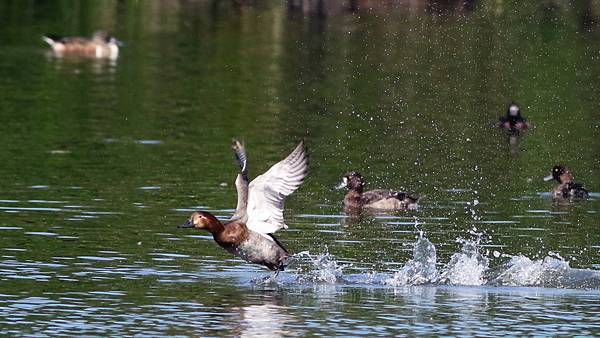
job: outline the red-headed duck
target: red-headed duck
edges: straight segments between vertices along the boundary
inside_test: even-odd
[[[241,169],[235,181],[238,198],[236,210],[231,219],[224,223],[208,212],[201,211],[192,213],[188,221],[179,227],[203,229],[209,231],[218,245],[237,256],[249,262],[262,265],[275,271],[275,276],[284,269],[287,260],[290,254],[276,238],[273,233],[283,228],[287,229],[283,216],[284,202],[285,198],[294,192],[302,184],[308,173],[308,157],[304,142],[300,142],[296,148],[283,160],[275,164],[265,173],[257,177],[248,185],[247,159],[244,147],[240,142],[234,141],[233,149]]]
[[[41,38],[50,45],[55,56],[61,57],[64,56],[77,56],[95,58],[101,59],[102,58],[114,60],[118,58],[119,51],[119,47],[122,43],[115,38],[102,31],[96,31],[91,38],[75,37],[62,37],[54,35],[46,35]]]
[[[553,167],[550,175],[543,177],[544,181],[550,181],[554,179],[559,182],[558,186],[554,188],[552,192],[555,199],[583,198],[587,198],[589,194],[588,192],[581,183],[573,182],[573,175],[571,171],[567,166],[563,165],[557,165]]]
[[[505,116],[500,117],[500,121],[498,127],[511,131],[516,131],[529,128],[529,124],[526,119],[521,114],[521,108],[517,103],[513,102],[508,106],[507,111]]]
[[[344,208],[348,212],[354,212],[359,211],[363,208],[381,210],[415,210],[418,206],[419,196],[412,196],[407,193],[388,190],[374,190],[363,192],[365,183],[361,174],[357,172],[353,171],[344,175],[337,189],[347,188],[349,190],[343,201]]]

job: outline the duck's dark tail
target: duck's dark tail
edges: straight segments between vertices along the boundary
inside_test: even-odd
[[[277,263],[272,265],[273,266],[269,267],[271,270],[284,271],[288,263],[291,258],[291,254],[289,252],[277,238],[272,234],[267,234],[276,244],[283,252],[281,252],[277,255],[279,256],[276,260]]]
[[[400,200],[405,201],[412,203],[418,203],[418,201],[422,198],[420,195],[412,194],[412,195],[408,193],[404,192],[394,192],[393,195],[396,198]]]
[[[270,264],[265,264],[266,267],[271,270],[276,272],[277,275],[280,271],[285,271],[285,269],[292,258],[292,256],[287,254],[282,256],[275,262]]]
[[[589,194],[588,190],[580,183],[574,182],[572,182],[567,184],[563,190],[563,197],[567,198],[573,196],[571,197],[582,198],[586,198],[590,195]]]

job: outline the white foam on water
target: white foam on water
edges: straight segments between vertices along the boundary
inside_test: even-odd
[[[496,251],[492,253],[496,258],[505,257],[511,258],[508,263],[490,268],[489,258],[481,252],[480,238],[476,240],[460,240],[462,247],[460,251],[452,255],[448,263],[438,266],[436,248],[427,238],[420,236],[414,245],[413,252],[413,257],[391,276],[373,271],[366,274],[367,278],[343,277],[341,268],[336,267],[334,258],[328,254],[325,256],[327,264],[323,265],[315,260],[315,264],[324,268],[322,272],[330,272],[335,271],[335,277],[323,275],[323,279],[331,283],[348,280],[360,280],[367,283],[374,283],[395,286],[408,286],[428,284],[433,285],[480,286],[512,286],[519,287],[528,286],[554,288],[589,289],[600,289],[600,271],[592,269],[581,269],[571,268],[568,262],[557,254],[551,253],[543,259],[533,260],[521,255],[517,256],[506,255]]]
[[[512,286],[519,287],[528,286],[554,288],[589,289],[600,289],[600,270],[571,268],[568,262],[557,254],[553,253],[541,260],[532,260],[522,255],[512,256],[494,250],[491,254],[497,258],[510,258],[507,263],[490,268],[489,258],[482,252],[481,233],[476,240],[459,240],[462,245],[461,250],[453,254],[447,264],[439,264],[435,246],[421,234],[414,244],[412,257],[393,274],[384,272],[368,271],[364,273],[344,275],[343,270],[353,264],[340,264],[339,260],[327,252],[319,254],[312,254],[306,251],[294,255],[287,270],[294,276],[296,280],[284,282],[295,284],[373,284],[395,286],[434,285],[472,286]],[[269,278],[269,282],[277,283],[277,279]]]
[[[293,259],[302,262],[302,258],[307,258],[310,264],[302,266],[298,269],[298,281],[302,282],[334,284],[338,282],[342,281],[343,269],[348,266],[344,265],[338,264],[334,257],[327,252],[320,254],[314,255],[307,251],[303,251],[293,256]]]
[[[458,285],[481,285],[485,284],[484,274],[489,267],[489,259],[481,254],[477,242],[468,240],[463,242],[463,246],[460,252],[453,254],[449,262],[442,270],[436,282],[439,284]]]
[[[436,250],[433,244],[427,239],[421,236],[420,236],[413,249],[413,258],[410,260],[398,271],[390,278],[384,281],[385,284],[397,286],[402,285],[417,285],[430,283],[436,280],[437,276],[436,263],[437,259],[436,254]]]
[[[556,257],[547,256],[539,260],[532,260],[524,256],[520,255],[511,257],[510,261],[500,268],[495,275],[488,283],[489,285],[504,286],[534,286],[558,288],[574,288],[578,289],[591,288],[596,289],[600,288],[600,271],[589,269],[579,269],[571,268],[568,262],[561,258],[560,256]]]

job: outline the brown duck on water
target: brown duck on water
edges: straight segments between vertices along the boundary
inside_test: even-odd
[[[109,59],[114,60],[118,58],[119,51],[119,47],[122,43],[115,38],[102,31],[96,31],[91,38],[75,37],[62,37],[55,35],[46,35],[41,38],[50,45],[54,54],[59,57],[66,56],[77,56],[102,59]]]
[[[405,192],[401,192],[389,190],[373,190],[364,192],[364,180],[361,174],[355,171],[344,174],[337,189],[347,188],[349,190],[343,201],[344,208],[348,212],[352,212],[359,211],[363,209],[380,210],[415,210],[418,206],[419,196],[412,196]]]
[[[559,182],[559,185],[552,190],[553,198],[558,199],[583,198],[587,198],[589,194],[588,192],[581,183],[573,182],[573,175],[571,169],[564,165],[555,165],[548,176],[544,177],[544,181],[550,181],[554,179]]]

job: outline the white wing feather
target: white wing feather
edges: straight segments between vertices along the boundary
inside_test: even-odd
[[[254,179],[249,186],[249,194],[247,210],[248,218],[247,225],[251,230],[266,234],[273,233],[282,228],[287,228],[284,222],[283,211],[285,198],[294,192],[300,186],[307,175],[308,171],[308,156],[303,142],[301,142],[285,159],[272,166],[268,171]]]

